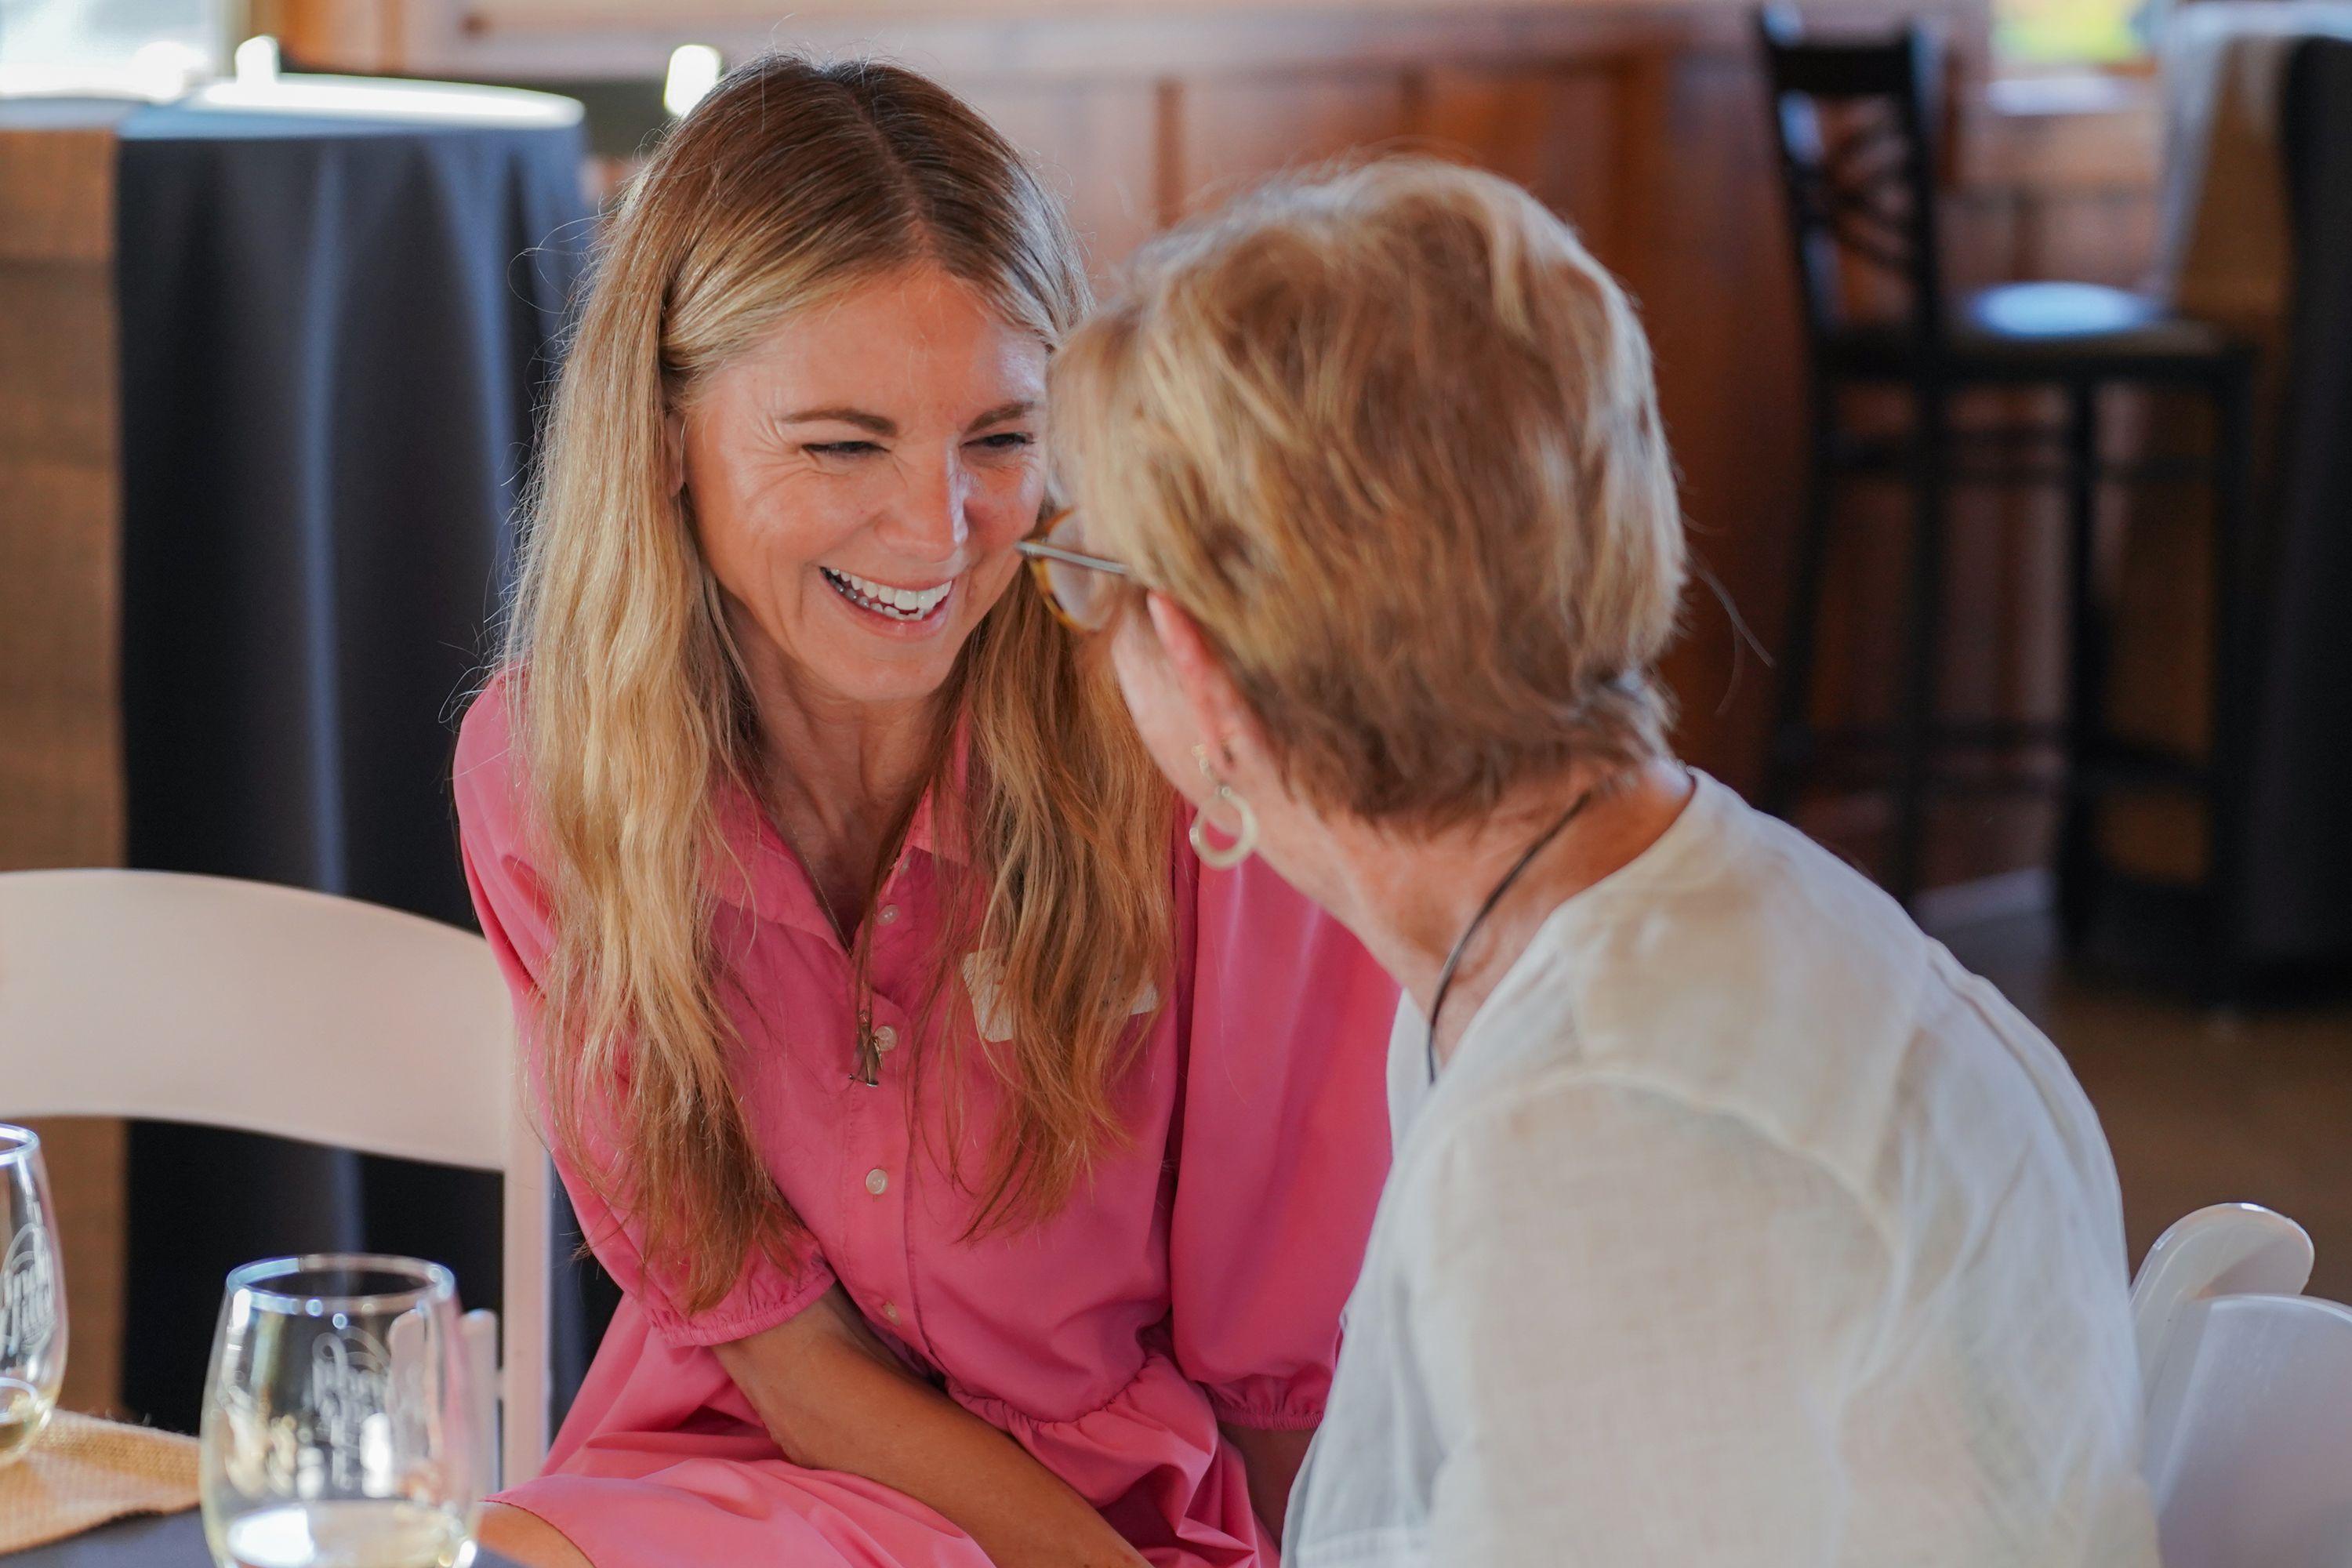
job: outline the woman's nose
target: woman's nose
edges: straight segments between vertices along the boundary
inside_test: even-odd
[[[958,453],[953,452],[915,466],[905,492],[880,531],[887,545],[911,557],[929,561],[945,561],[961,546],[970,530],[966,512],[971,488],[970,477]]]

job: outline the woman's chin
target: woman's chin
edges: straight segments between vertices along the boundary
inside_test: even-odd
[[[812,650],[818,656],[804,662],[807,668],[839,696],[858,702],[890,706],[920,701],[936,695],[947,683],[972,626],[952,597],[931,616],[919,621],[895,621],[844,602],[830,620],[849,619],[851,630],[828,629]]]
[[[918,658],[855,661],[840,656],[848,650],[839,650],[816,671],[823,682],[839,697],[854,703],[879,707],[896,707],[922,702],[938,696],[947,684],[954,666],[952,652],[935,653]]]

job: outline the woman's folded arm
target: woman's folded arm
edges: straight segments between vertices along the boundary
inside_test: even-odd
[[[856,1474],[927,1504],[970,1535],[998,1568],[1139,1568],[1144,1560],[1082,1497],[1005,1434],[917,1378],[877,1337],[837,1283],[791,1320],[751,1337],[714,1347],[723,1365],[760,1415],[786,1458],[804,1468]]]
[[[1314,1432],[1312,1427],[1271,1430],[1228,1422],[1221,1424],[1221,1431],[1242,1458],[1254,1509],[1271,1534],[1279,1539],[1285,1530],[1289,1500]]]

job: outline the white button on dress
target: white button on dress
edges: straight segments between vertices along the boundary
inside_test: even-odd
[[[888,1186],[888,1177],[886,1171],[878,1167],[869,1172],[865,1184],[868,1192],[877,1197],[885,1194]]]

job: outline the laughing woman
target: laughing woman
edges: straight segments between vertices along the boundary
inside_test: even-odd
[[[560,1173],[625,1300],[541,1477],[509,1490],[485,1518],[485,1542],[530,1564],[1270,1565],[1290,1477],[1328,1392],[1340,1302],[1354,1274],[1387,1152],[1377,1068],[1360,1040],[1386,1027],[1396,993],[1351,940],[1264,872],[1205,870],[1108,683],[1018,571],[1015,546],[1039,519],[1047,356],[1084,307],[1083,273],[1057,209],[1005,142],[950,95],[902,70],[770,58],[739,71],[675,131],[625,197],[559,391],[506,669],[467,716],[456,769],[465,854],[479,914],[509,979]]]

